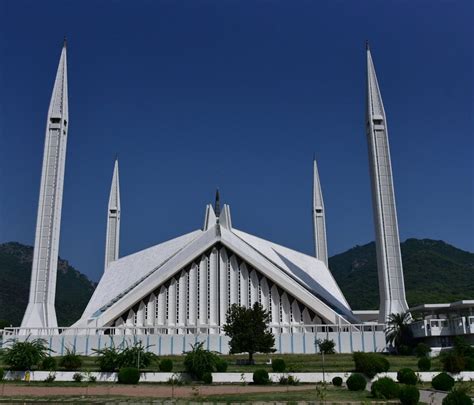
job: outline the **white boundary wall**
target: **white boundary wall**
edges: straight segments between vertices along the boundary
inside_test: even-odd
[[[45,340],[49,348],[53,351],[52,355],[57,356],[63,355],[67,348],[75,350],[77,354],[86,355],[95,355],[94,349],[98,350],[108,346],[123,347],[129,346],[141,341],[148,350],[158,355],[178,355],[190,350],[192,345],[202,341],[206,349],[228,355],[229,349],[229,339],[226,335],[214,334],[153,334],[143,335],[135,334],[131,335],[81,334],[72,334],[64,333],[47,335],[5,334],[0,342],[0,348],[8,346],[13,340],[20,340],[40,338]],[[334,341],[336,353],[351,353],[355,351],[372,352],[381,352],[386,346],[384,331],[374,329],[367,331],[305,332],[299,333],[285,333],[275,334],[275,345],[276,353],[291,354],[312,354],[317,353],[316,339],[329,339]]]

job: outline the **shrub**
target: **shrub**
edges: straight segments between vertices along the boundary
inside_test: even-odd
[[[355,369],[357,372],[365,374],[368,378],[372,379],[375,375],[379,373],[388,371],[390,367],[390,363],[383,355],[375,353],[353,352],[353,357],[355,364]]]
[[[8,364],[13,370],[30,370],[35,366],[39,365],[51,350],[46,347],[46,341],[42,339],[37,339],[30,341],[28,339],[22,342],[17,341],[12,344],[12,346],[4,350],[2,355],[4,363]]]
[[[431,351],[431,348],[427,345],[424,343],[418,343],[414,350],[417,357],[421,358],[426,357],[428,356]]]
[[[76,354],[75,350],[67,348],[66,350],[66,354],[62,357],[59,363],[59,365],[65,369],[65,370],[69,370],[73,371],[79,369],[82,365],[82,360],[78,354]]]
[[[442,405],[472,405],[473,403],[472,399],[469,396],[464,389],[454,389],[442,400]]]
[[[455,381],[451,376],[444,372],[442,372],[433,378],[431,383],[433,387],[437,390],[448,391],[454,386]]]
[[[343,386],[342,385],[343,381],[341,377],[340,377],[337,376],[332,379],[332,384],[337,387]]]
[[[291,375],[289,375],[288,378],[288,385],[292,385],[294,386],[299,385],[300,381],[299,379]]]
[[[206,384],[212,384],[213,379],[212,377],[212,373],[210,372],[205,372],[204,374],[203,372],[202,381]]]
[[[82,382],[84,378],[84,376],[80,373],[75,373],[73,376],[73,380],[76,382]]]
[[[228,367],[228,363],[226,360],[222,359],[218,359],[216,362],[215,367],[217,372],[226,372]]]
[[[418,360],[418,369],[421,371],[429,371],[431,367],[431,359],[427,357],[423,357]]]
[[[93,350],[98,355],[95,361],[98,365],[101,372],[113,372],[119,369],[121,364],[120,350],[113,346],[103,348],[99,350]]]
[[[0,381],[3,381],[4,376],[4,372],[3,368],[0,368]]]
[[[162,372],[171,372],[173,368],[173,363],[171,359],[164,359],[160,361],[159,366],[159,370]]]
[[[184,365],[187,372],[199,380],[202,380],[204,372],[213,372],[219,357],[215,354],[203,348],[203,342],[201,342],[191,346],[192,350],[186,353],[184,361]]]
[[[97,377],[93,375],[89,375],[88,378],[88,382],[93,383],[95,383],[97,381]]]
[[[352,373],[347,380],[346,384],[349,390],[354,391],[362,391],[366,388],[367,382],[365,378],[362,374],[358,373]]]
[[[468,371],[474,371],[474,357],[467,357],[465,361],[465,370]]]
[[[254,371],[253,376],[253,380],[254,384],[259,385],[265,385],[270,383],[269,375],[267,371],[264,369],[258,369]]]
[[[328,354],[334,354],[335,352],[335,343],[333,340],[327,339],[321,340],[317,339],[316,342],[318,344],[319,350],[321,353]]]
[[[417,375],[415,373],[412,369],[408,368],[401,368],[397,373],[397,379],[400,383],[410,385],[416,385],[418,381]]]
[[[139,369],[148,367],[156,360],[156,356],[154,353],[147,351],[147,348],[143,346],[140,341],[131,346],[129,346],[121,350],[119,354],[119,363],[121,368],[128,367],[133,368],[138,366]]]
[[[420,395],[418,388],[412,385],[406,385],[400,388],[399,397],[400,401],[402,405],[417,405],[419,401]]]
[[[453,373],[457,373],[465,369],[465,357],[461,354],[458,353],[454,350],[450,350],[446,352],[442,352],[440,356],[440,360],[443,366],[443,370],[449,372]]]
[[[138,368],[132,367],[124,367],[119,370],[118,375],[118,383],[123,384],[137,384],[139,381],[140,377],[140,373]]]
[[[383,377],[372,383],[371,390],[372,395],[376,398],[381,399],[393,399],[399,397],[399,386],[395,381],[388,377]]]
[[[284,372],[286,368],[286,364],[284,360],[282,359],[274,359],[272,363],[272,368],[273,372]]]
[[[49,373],[49,375],[45,378],[44,382],[49,383],[50,383],[54,382],[56,377],[54,373]]]
[[[55,358],[51,356],[47,356],[47,357],[43,359],[41,366],[42,369],[44,370],[55,371],[57,368],[57,363]]]

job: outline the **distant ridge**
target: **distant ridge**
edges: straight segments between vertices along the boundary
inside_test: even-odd
[[[401,246],[407,299],[409,306],[413,306],[424,303],[435,303],[450,302],[465,299],[474,299],[474,254],[457,248],[442,241],[427,239],[407,239]],[[329,258],[329,266],[336,280],[353,310],[362,309],[378,309],[379,297],[376,263],[375,243],[372,242],[362,246],[357,246],[347,251]]]
[[[422,303],[431,303],[450,302],[463,299],[474,299],[474,254],[456,248],[444,242],[427,239],[409,239],[401,244],[407,297],[410,307]],[[376,269],[375,242],[361,246],[357,246],[345,252],[329,258],[329,267],[347,299],[353,309],[378,309],[378,285]],[[19,326],[27,305],[30,283],[33,248],[16,242],[0,244],[0,318],[15,326]],[[59,326],[70,325],[79,319],[95,288],[96,284],[74,268],[65,260],[59,258],[56,306]]]

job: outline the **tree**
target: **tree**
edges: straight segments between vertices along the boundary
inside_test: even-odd
[[[249,363],[253,362],[253,354],[258,352],[267,353],[274,352],[273,347],[275,343],[274,337],[271,331],[267,328],[270,318],[268,311],[264,310],[261,304],[257,302],[250,308],[248,308],[234,304],[229,308],[226,317],[226,323],[223,328],[226,335],[230,337],[229,345],[231,354],[247,352],[249,355]]]
[[[387,343],[394,347],[397,353],[399,353],[401,348],[412,345],[413,340],[413,336],[409,324],[411,320],[411,316],[409,312],[399,313],[390,314],[388,318],[387,325],[385,331],[386,339]]]

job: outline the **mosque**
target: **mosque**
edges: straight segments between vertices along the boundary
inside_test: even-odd
[[[69,124],[67,68],[67,42],[63,46],[48,112],[29,301],[18,335],[48,336],[50,344],[60,354],[69,341],[79,353],[88,354],[94,348],[125,339],[144,339],[159,354],[179,353],[189,348],[187,344],[204,339],[209,349],[228,352],[228,339],[223,333],[227,310],[233,303],[248,307],[258,302],[270,313],[270,326],[275,335],[277,352],[310,353],[316,351],[315,342],[319,336],[334,339],[338,352],[365,351],[379,351],[385,347],[384,324],[389,314],[407,311],[386,116],[370,50],[367,45],[367,94],[366,129],[369,157],[380,295],[380,309],[374,313],[352,311],[329,269],[326,236],[325,209],[317,165],[314,160],[313,196],[314,256],[310,256],[255,236],[234,226],[229,205],[221,205],[218,191],[214,203],[206,206],[202,227],[168,241],[124,257],[119,256],[121,210],[118,160],[114,166],[108,206],[104,273],[81,318],[71,327],[63,328],[57,325],[55,306],[56,279],[67,141]]]

